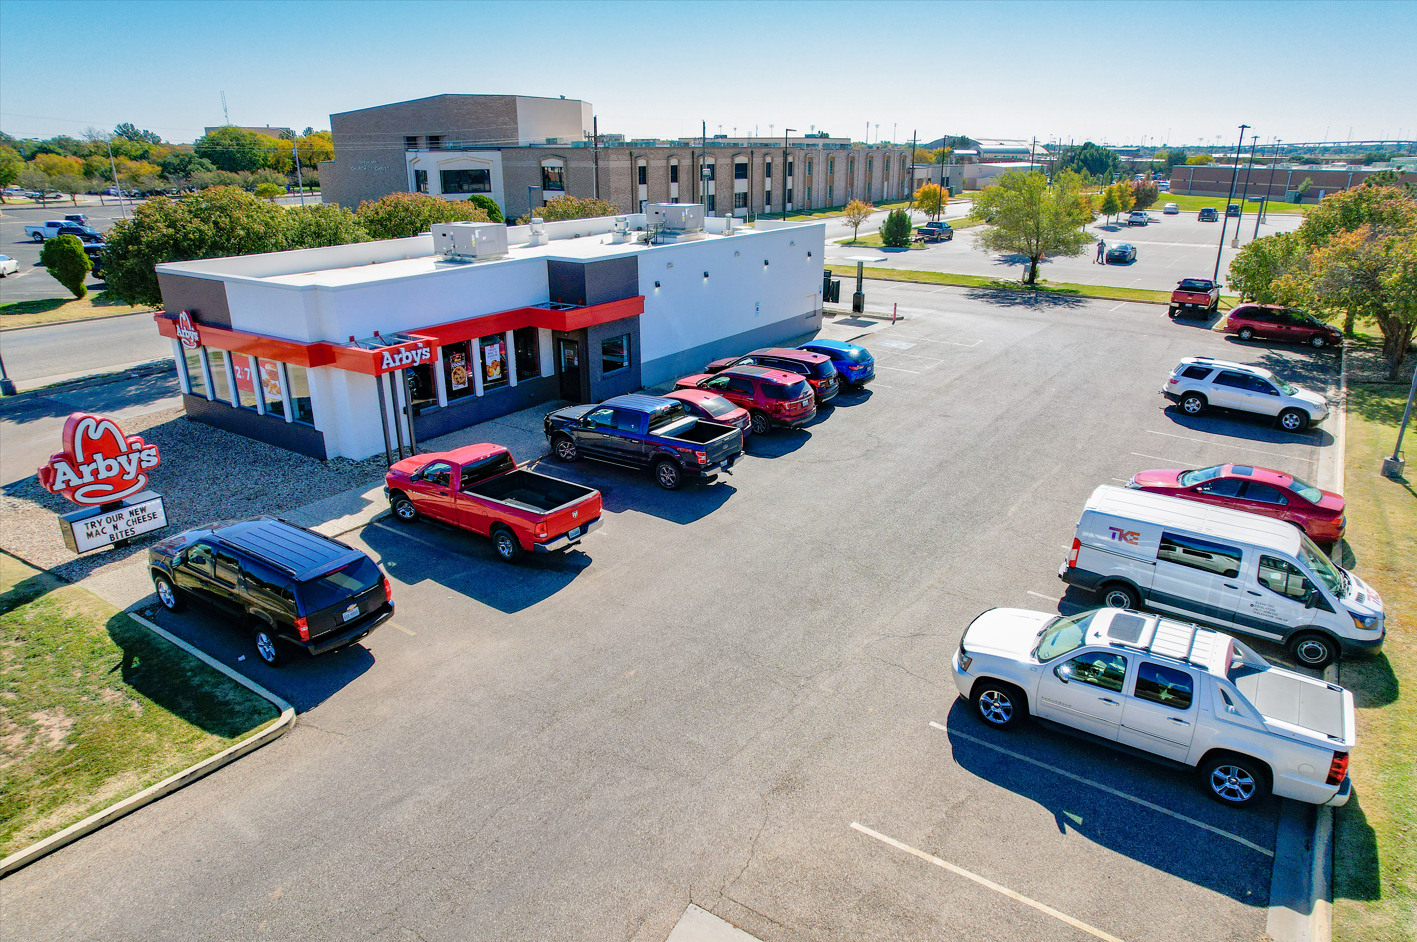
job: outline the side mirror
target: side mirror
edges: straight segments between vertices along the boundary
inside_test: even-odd
[[[173,558],[172,565],[177,566],[184,564],[186,560],[186,550],[180,550]]]
[[[1305,600],[1305,609],[1319,609],[1321,597],[1317,591],[1313,589],[1307,596]]]
[[[1066,684],[1070,681],[1073,670],[1071,663],[1065,663],[1053,669],[1055,676],[1062,682]]]

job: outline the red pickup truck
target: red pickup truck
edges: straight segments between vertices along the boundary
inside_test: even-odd
[[[448,452],[417,455],[397,462],[387,472],[385,492],[395,517],[404,522],[413,522],[421,516],[492,538],[497,555],[507,562],[516,562],[525,551],[546,552],[561,550],[575,544],[601,523],[602,499],[597,490],[519,468],[505,446],[484,443],[465,446]]]
[[[1174,318],[1183,310],[1213,313],[1218,308],[1220,293],[1220,286],[1212,280],[1193,278],[1187,278],[1180,281],[1171,294],[1168,311],[1169,317]]]

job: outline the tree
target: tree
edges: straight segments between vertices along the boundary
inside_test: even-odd
[[[874,212],[874,206],[869,202],[864,202],[858,199],[853,199],[844,207],[843,216],[845,222],[853,228],[852,244],[856,241],[859,228]]]
[[[944,211],[949,199],[948,194],[941,186],[933,183],[925,183],[913,194],[916,207],[929,216],[932,220],[937,219]]]
[[[105,279],[111,292],[132,304],[162,302],[154,266],[167,262],[272,252],[287,248],[288,211],[234,187],[214,187],[178,201],[158,198],[137,206],[130,218],[118,220],[107,234],[104,257]]]
[[[39,170],[35,169],[30,165],[26,165],[25,169],[21,170],[17,177],[18,183],[24,189],[42,193],[49,189],[50,183],[48,175]]]
[[[912,227],[909,215],[904,209],[896,208],[889,213],[879,231],[883,245],[895,248],[907,248],[911,243]]]
[[[501,208],[492,198],[483,194],[473,194],[468,197],[467,201],[482,208],[487,213],[489,221],[496,222],[504,222],[505,218]]]
[[[310,248],[370,241],[370,236],[360,224],[352,211],[333,204],[319,204],[302,208],[297,206],[288,209],[286,241],[288,248]]]
[[[1181,148],[1174,148],[1164,152],[1164,162],[1168,171],[1178,165],[1185,164],[1188,160],[1187,155],[1185,150]],[[1162,154],[1158,154],[1158,159],[1162,158]]]
[[[198,173],[215,171],[217,167],[208,160],[199,156],[192,152],[176,151],[163,158],[160,164],[160,171],[163,176],[172,179],[189,179]]]
[[[50,274],[72,293],[75,298],[83,298],[87,293],[85,280],[93,265],[84,250],[82,242],[74,235],[61,235],[47,240],[40,254],[40,262]]]
[[[976,248],[992,253],[1014,253],[1024,255],[1030,261],[1025,283],[1033,286],[1036,282],[1038,264],[1043,258],[1081,255],[1092,242],[1092,238],[1081,229],[1086,219],[1080,207],[1077,174],[1071,173],[1059,174],[1051,188],[1042,172],[1009,171],[1000,175],[997,183],[975,197],[970,214],[972,220],[993,222],[975,238]]]
[[[466,201],[449,201],[432,195],[412,193],[393,193],[374,201],[363,201],[355,212],[359,223],[373,239],[389,239],[410,237],[429,230],[434,223],[461,221],[490,221],[481,207]]]
[[[163,143],[160,135],[148,130],[139,130],[131,123],[126,122],[118,124],[115,128],[114,135],[119,138],[136,143],[143,143],[155,145]]]
[[[1185,162],[1188,165],[1208,165],[1214,163],[1214,158],[1209,154],[1202,153],[1189,156]]]
[[[72,203],[76,206],[77,202],[76,197],[77,193],[88,191],[88,182],[82,177],[76,174],[63,174],[51,179],[51,185],[60,192],[70,195]]]
[[[1081,146],[1068,152],[1059,165],[1061,169],[1066,169],[1090,177],[1103,177],[1110,178],[1118,172],[1119,162],[1116,152],[1088,141]]]
[[[3,191],[17,182],[20,174],[24,169],[24,161],[13,147],[6,145],[0,147],[0,202],[3,202]]]
[[[1306,263],[1306,246],[1295,233],[1282,233],[1257,239],[1243,247],[1228,268],[1231,287],[1239,291],[1242,298],[1260,303],[1275,304],[1297,303],[1297,299],[1280,288],[1284,278],[1300,270]]]
[[[36,156],[32,162],[33,168],[41,171],[51,178],[66,174],[83,174],[84,160],[74,156],[47,153]]]
[[[249,174],[239,174],[218,170],[206,172],[195,172],[189,180],[194,188],[201,190],[217,186],[228,186],[245,188],[249,181]]]
[[[1108,187],[1103,190],[1099,211],[1110,220],[1112,216],[1121,211],[1121,204],[1113,187]]]
[[[259,133],[228,125],[216,129],[195,141],[194,148],[195,154],[212,163],[216,168],[230,172],[253,171],[266,166],[270,145],[275,142]]]
[[[262,182],[255,187],[254,194],[257,198],[271,200],[285,193],[285,186],[271,182]]]
[[[1134,180],[1131,184],[1133,199],[1133,209],[1144,210],[1154,204],[1159,197],[1159,188],[1156,183],[1149,180]]]
[[[314,168],[321,162],[334,159],[334,149],[331,131],[313,131],[307,128],[303,136],[297,139],[297,148],[302,166]]]
[[[562,195],[550,199],[541,207],[529,212],[517,220],[518,224],[528,224],[533,217],[548,221],[558,221],[585,218],[593,218],[618,215],[623,214],[617,203],[593,198],[580,198],[569,195]]]

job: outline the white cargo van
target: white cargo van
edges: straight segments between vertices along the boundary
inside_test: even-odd
[[[1058,574],[1067,583],[1099,594],[1106,605],[1116,608],[1146,607],[1183,616],[1227,630],[1285,643],[1295,658],[1307,666],[1321,667],[1342,656],[1375,655],[1381,651],[1385,634],[1383,605],[1378,594],[1358,578],[1332,563],[1299,529],[1284,521],[1154,494],[1104,485],[1097,488],[1087,501],[1068,557]]]

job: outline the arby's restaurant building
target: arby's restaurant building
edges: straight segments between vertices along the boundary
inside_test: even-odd
[[[732,221],[711,218],[658,238],[643,214],[505,228],[505,241],[476,257],[450,252],[441,234],[267,254],[161,264],[156,268],[165,308],[154,316],[159,332],[171,340],[189,418],[317,458],[367,458],[541,403],[598,401],[698,371],[707,360],[809,335],[821,326],[824,227],[820,222],[734,230]]]

